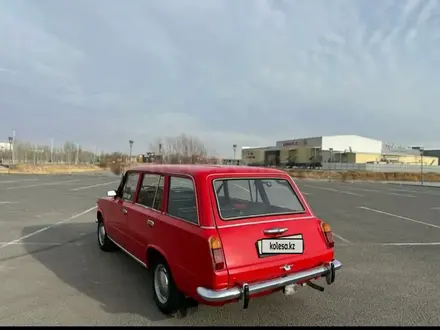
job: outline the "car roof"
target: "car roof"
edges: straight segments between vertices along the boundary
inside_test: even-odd
[[[132,168],[129,170],[144,171],[167,174],[180,174],[189,175],[194,177],[201,176],[205,176],[213,174],[249,174],[280,175],[286,175],[286,172],[273,168],[249,166],[220,165],[192,165],[170,164],[166,164],[162,165],[158,164],[141,165]]]

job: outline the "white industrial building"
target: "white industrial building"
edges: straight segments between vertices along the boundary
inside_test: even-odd
[[[364,137],[355,135],[339,135],[335,136],[326,136],[298,139],[278,141],[276,143],[276,147],[281,148],[296,148],[300,147],[315,148],[323,151],[327,151],[331,149],[337,152],[369,153],[381,153],[382,149],[382,141]]]
[[[247,147],[242,149],[242,159],[245,164],[260,165],[278,165],[318,167],[325,163],[331,162],[359,164],[372,163],[418,164],[422,161],[420,157],[420,151],[408,147],[400,146],[365,137],[354,135],[338,135],[336,136],[326,136],[314,137],[276,141],[276,145],[271,147],[259,147],[251,148]],[[438,165],[438,157],[432,157],[429,160],[426,155],[422,160],[428,165]]]
[[[0,152],[10,151],[14,148],[13,147],[9,142],[0,141]]]

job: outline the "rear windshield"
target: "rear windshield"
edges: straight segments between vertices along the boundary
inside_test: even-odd
[[[219,214],[223,220],[233,220],[243,218],[286,214],[299,213],[303,213],[305,210],[294,191],[289,181],[282,179],[265,179],[241,178],[239,179],[218,179],[214,180],[214,190],[216,195]]]

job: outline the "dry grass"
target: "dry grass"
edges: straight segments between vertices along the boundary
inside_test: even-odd
[[[43,165],[21,164],[17,165],[10,173],[31,174],[58,174],[79,173],[99,171],[107,170],[117,174],[123,173],[129,167],[124,164],[118,163],[107,163],[100,166],[90,165],[61,165],[57,164],[51,165]],[[396,172],[392,173],[376,172],[360,172],[356,171],[340,172],[332,171],[332,180],[345,181],[357,180],[368,181],[420,181],[420,173],[412,173]],[[329,171],[311,170],[286,170],[293,177],[298,178],[325,179],[329,179]],[[429,182],[440,182],[440,173],[423,173],[424,181]],[[1,172],[9,172],[6,168]]]
[[[10,173],[25,174],[60,174],[79,173],[99,171],[103,171],[100,167],[92,165],[61,165],[57,164],[51,165],[40,165],[24,164],[16,165],[14,169],[11,169]]]
[[[346,181],[356,180],[371,181],[420,181],[420,173],[415,173],[395,172],[391,173],[381,172],[360,172],[356,171],[338,172],[332,171],[331,176],[333,180]],[[293,177],[299,178],[322,179],[329,179],[330,171],[308,170],[288,170],[287,172]],[[440,173],[424,173],[423,176],[424,181],[431,182],[440,182]]]

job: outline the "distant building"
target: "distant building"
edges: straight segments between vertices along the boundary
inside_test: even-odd
[[[440,158],[440,149],[427,149],[429,150],[424,150],[423,153],[424,156],[435,157]]]
[[[319,167],[324,163],[350,163],[355,164],[376,163],[421,164],[420,152],[409,147],[382,142],[382,141],[355,135],[340,135],[336,136],[324,136],[292,139],[288,140],[276,141],[275,146],[265,147],[242,147],[242,156],[243,162],[247,165],[285,166],[298,166]],[[426,153],[423,159],[424,165],[438,166],[438,156],[434,157],[430,157]]]
[[[2,141],[0,141],[0,152],[4,152],[13,150],[13,146],[8,142]]]
[[[240,159],[222,159],[221,162],[222,165],[242,165],[242,160]]]

